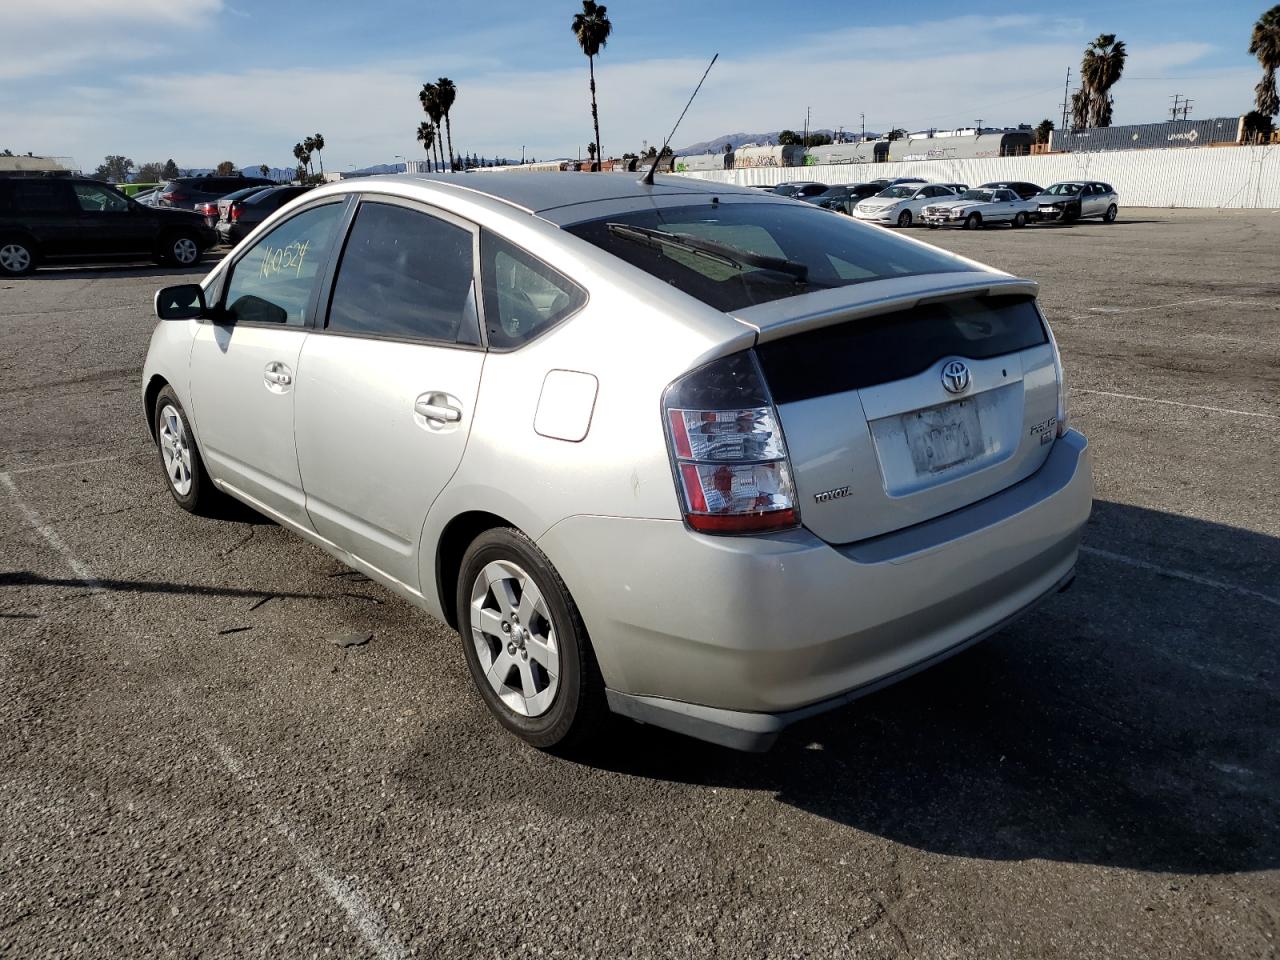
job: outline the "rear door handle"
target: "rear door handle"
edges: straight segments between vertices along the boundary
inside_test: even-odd
[[[264,372],[264,380],[269,384],[279,386],[289,386],[292,382],[292,378],[290,370],[285,364],[278,361],[272,361],[266,365]]]
[[[448,423],[459,422],[462,417],[462,410],[443,402],[444,398],[438,394],[433,394],[426,398],[421,398],[416,401],[414,407],[415,413],[427,419]]]

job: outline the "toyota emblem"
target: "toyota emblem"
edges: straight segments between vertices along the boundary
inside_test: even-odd
[[[966,364],[958,360],[954,360],[947,363],[942,370],[942,382],[945,389],[951,393],[962,393],[970,384],[970,373]]]

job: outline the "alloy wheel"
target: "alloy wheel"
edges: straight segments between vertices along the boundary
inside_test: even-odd
[[[28,270],[31,265],[31,253],[24,245],[16,243],[8,243],[0,247],[0,266],[7,272],[14,274],[19,274]]]
[[[176,407],[168,403],[162,409],[159,416],[158,440],[168,480],[176,493],[180,496],[185,496],[190,492],[192,485],[192,455],[184,424]]]
[[[470,628],[480,667],[493,691],[507,707],[520,716],[537,717],[550,709],[558,689],[561,666],[556,633],[546,601],[532,577],[516,563],[497,559],[485,565],[474,581],[471,592]]]
[[[195,263],[199,256],[199,250],[196,242],[186,236],[173,242],[172,251],[174,259],[178,264],[185,266]]]

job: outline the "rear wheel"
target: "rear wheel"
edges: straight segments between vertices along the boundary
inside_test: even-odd
[[[467,550],[462,561],[456,600],[459,626],[468,667],[481,698],[503,726],[534,747],[565,752],[584,745],[607,714],[604,687],[583,621],[562,579],[541,550],[518,530],[498,527],[480,534]]]
[[[34,271],[36,264],[36,256],[34,246],[30,241],[21,237],[5,237],[0,239],[0,275],[9,276],[22,276],[27,275]]]
[[[193,265],[198,262],[201,254],[200,247],[194,236],[186,233],[178,233],[170,235],[161,241],[161,245],[157,257],[158,261],[164,264],[183,267]]]
[[[964,229],[971,230],[975,230],[981,227],[982,223],[981,215],[975,212],[968,215],[964,222]]]
[[[913,216],[911,210],[904,210],[899,215],[897,219],[897,226],[905,228],[912,226]]]
[[[1115,204],[1111,204],[1108,208],[1103,217],[1103,221],[1109,224],[1115,222],[1118,216],[1118,208]]]
[[[1025,227],[1028,221],[1027,214],[1024,212],[1018,212],[1013,219],[1012,224],[1012,228],[1020,228]]]

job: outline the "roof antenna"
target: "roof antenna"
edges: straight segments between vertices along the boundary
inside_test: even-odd
[[[713,57],[707,68],[672,130],[663,143],[662,148],[658,150],[654,161],[645,175],[639,182],[649,186],[653,186],[656,169],[661,161],[671,139],[697,94],[715,62],[718,58],[718,52]]]

